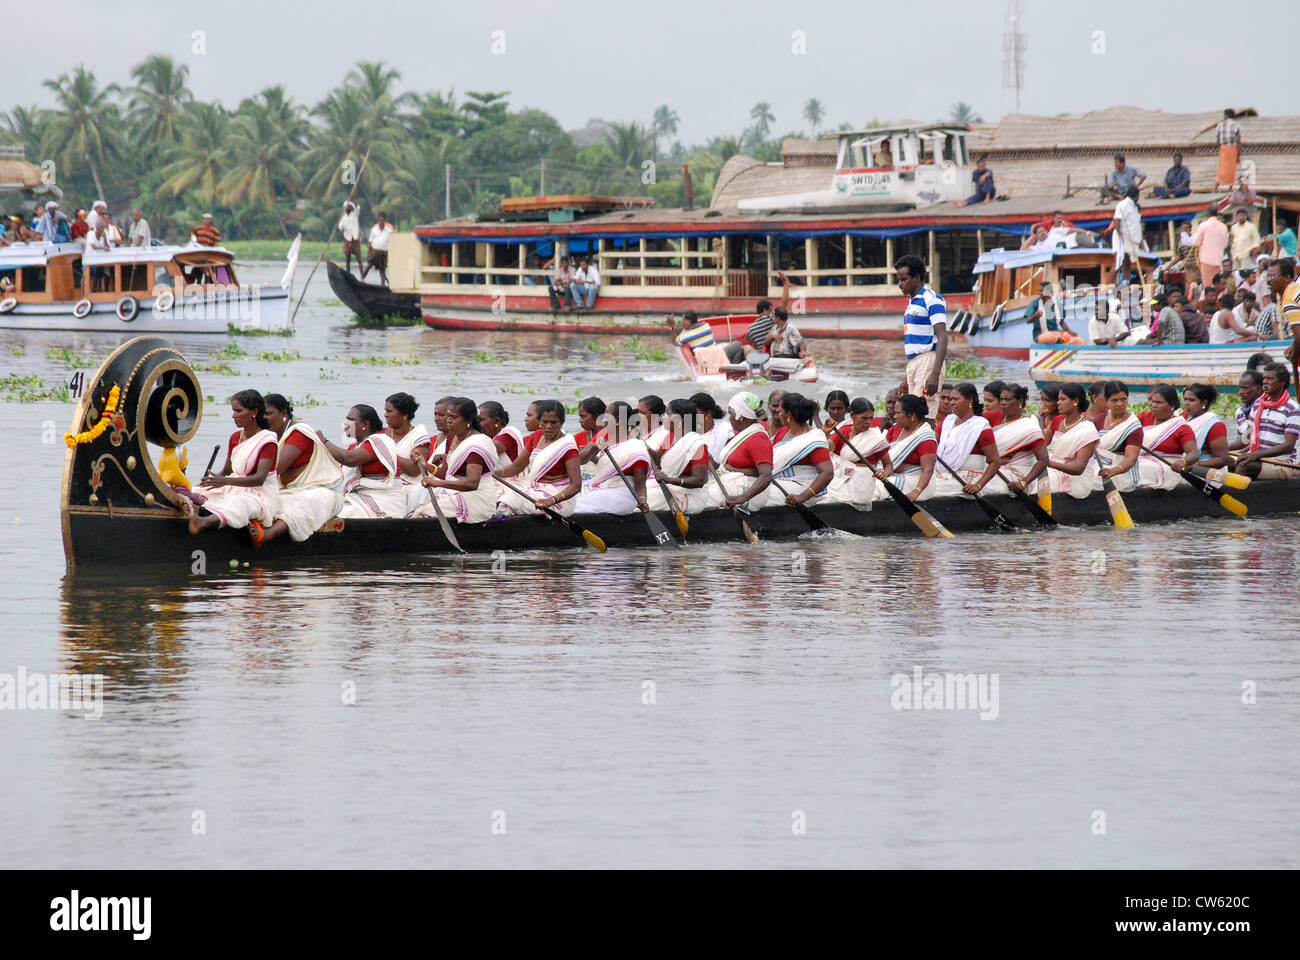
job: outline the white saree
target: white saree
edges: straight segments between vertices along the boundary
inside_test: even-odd
[[[745,474],[728,466],[729,458],[754,435],[761,433],[766,434],[765,425],[755,421],[730,438],[723,446],[718,457],[718,474],[726,493],[726,498],[743,495],[755,482],[756,478]],[[766,505],[770,485],[767,490],[762,491],[741,506],[751,509],[756,509]],[[710,492],[710,497],[717,498],[711,501],[712,506],[721,507],[725,500],[723,494],[711,476],[710,483],[706,487]]]
[[[540,513],[533,505],[534,500],[559,495],[570,484],[567,477],[557,481],[539,479],[555,470],[569,451],[577,452],[576,441],[572,435],[562,433],[551,443],[543,445],[544,439],[531,451],[528,464],[522,474],[508,479],[510,483],[526,493],[532,499],[527,499],[498,483],[498,512],[509,515],[527,515]],[[571,516],[574,510],[574,497],[558,503],[552,508],[563,516]]]
[[[385,474],[363,474],[358,467],[345,468],[344,502],[337,516],[346,519],[385,518],[406,518],[406,490],[397,475],[396,447],[391,438],[381,433],[374,433],[367,440],[378,461],[385,469]]]
[[[1135,431],[1141,436],[1142,427],[1136,416],[1130,412],[1126,418],[1115,426],[1099,431],[1100,439],[1097,449],[1098,456],[1104,466],[1111,467],[1118,465],[1123,461],[1129,435]],[[1111,478],[1117,490],[1122,493],[1130,491],[1140,482],[1139,471],[1140,456],[1131,468]]]
[[[895,473],[887,479],[904,494],[910,493],[918,485],[921,474],[921,466],[903,463],[923,441],[937,439],[933,430],[927,423],[923,423],[909,435],[899,438],[890,445],[889,452]],[[934,496],[934,476],[917,498],[918,502]],[[878,501],[886,499],[890,496],[883,484],[877,487],[874,493],[874,499]],[[941,469],[936,465],[935,474]]]
[[[956,469],[960,480],[956,479],[943,465],[936,462],[935,478],[932,482],[935,497],[969,496],[962,491],[965,484],[977,481],[988,467],[988,461],[978,448],[979,434],[992,427],[984,416],[972,416],[959,425],[954,414],[949,414],[945,420],[938,441],[938,457]],[[996,474],[983,489],[982,494],[1010,494],[1009,488]]]
[[[1049,459],[1059,462],[1069,461],[1082,449],[1088,445],[1099,441],[1100,437],[1093,422],[1085,416],[1081,416],[1078,422],[1067,430],[1063,426],[1053,436],[1049,449]],[[1076,499],[1082,499],[1101,488],[1102,484],[1095,458],[1090,458],[1082,473],[1076,476],[1049,467],[1048,474],[1052,493],[1066,494]]]
[[[663,453],[660,463],[660,473],[666,476],[682,476],[688,465],[708,443],[708,437],[690,431],[677,440],[669,450]],[[716,491],[716,485],[707,474],[703,487],[691,488],[669,485],[669,490],[685,514],[694,515],[711,506],[715,506],[720,501],[716,493],[710,496],[710,486]],[[658,483],[650,483],[647,492],[647,501],[651,509],[661,511],[669,509],[668,505]]]
[[[407,475],[398,466],[397,475],[404,488],[407,516],[412,516],[420,509],[421,505],[428,506],[428,500],[420,481],[419,471],[414,475]],[[431,438],[423,424],[418,424],[413,426],[400,441],[394,441],[396,455],[410,460],[415,449],[422,445],[431,445]]]
[[[799,494],[808,488],[819,476],[819,470],[815,465],[798,463],[820,448],[829,451],[826,435],[814,428],[797,435],[787,437],[773,446],[773,476],[784,488],[784,492],[774,483],[768,487],[766,505],[773,506],[785,504],[787,495]],[[811,499],[812,503],[822,502],[817,498],[826,497],[826,487]]]
[[[1186,483],[1179,474],[1167,466],[1165,460],[1181,459],[1182,454],[1161,454],[1165,461],[1143,451],[1139,456],[1138,463],[1139,485],[1148,488],[1171,490],[1180,485]],[[1143,445],[1147,448],[1153,450],[1181,427],[1188,423],[1181,417],[1175,414],[1169,420],[1143,428]]]
[[[308,463],[290,483],[280,486],[279,507],[275,512],[275,519],[284,520],[293,541],[304,541],[338,513],[342,505],[343,470],[319,439],[315,431],[303,423],[295,421],[286,430],[281,444],[292,434],[296,433],[312,442],[312,451]]]
[[[496,513],[498,486],[492,476],[495,467],[497,452],[492,439],[482,434],[474,434],[457,444],[448,456],[446,477],[450,479],[465,479],[462,472],[470,455],[476,452],[488,466],[480,476],[478,485],[474,490],[464,491],[420,486],[425,499],[411,516],[436,518],[437,514],[430,500],[430,492],[436,498],[444,516],[466,523],[479,523],[487,521]]]
[[[231,486],[227,485],[213,488],[201,507],[220,520],[220,525],[238,528],[247,527],[252,519],[266,525],[270,524],[280,505],[278,476],[277,478],[274,462],[268,475],[260,487]],[[238,443],[229,454],[233,476],[248,477],[256,472],[258,454],[266,444],[278,444],[278,439],[273,431],[265,428]]]
[[[872,467],[862,462],[849,446],[849,442],[865,457],[870,458],[889,449],[889,444],[882,431],[875,427],[871,427],[863,433],[850,436],[839,456],[834,458],[835,476],[827,488],[827,498],[832,501],[850,504],[861,510],[869,510],[875,494],[876,482]]]
[[[635,498],[619,475],[620,470],[625,476],[628,482],[632,482],[630,471],[638,467],[647,467],[646,484],[647,495],[654,484],[652,463],[644,441],[638,436],[609,447],[599,455],[596,462],[597,470],[591,481],[575,499],[574,513],[587,513],[629,514],[636,511]],[[617,472],[606,453],[612,454],[619,467]]]

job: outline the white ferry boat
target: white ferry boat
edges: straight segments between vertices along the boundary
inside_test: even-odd
[[[226,333],[228,326],[274,328],[287,326],[296,255],[292,257],[281,284],[239,284],[231,251],[220,247],[156,245],[145,247],[116,247],[106,251],[86,251],[81,243],[15,243],[0,249],[0,328],[10,329],[148,333]]]

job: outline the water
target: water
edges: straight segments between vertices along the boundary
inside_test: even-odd
[[[201,579],[136,568],[65,579],[56,508],[62,443],[42,444],[44,420],[68,428],[69,405],[0,403],[10,455],[0,460],[3,672],[84,670],[107,676],[101,719],[57,711],[0,711],[0,841],[12,866],[687,866],[1296,867],[1299,802],[1294,791],[1300,675],[1289,613],[1300,555],[1293,519],[1197,521],[1125,532],[1102,528],[1009,536],[961,535],[956,541],[811,535],[790,543],[706,545],[677,551],[510,553],[501,572],[488,556],[338,564],[303,570],[217,572]],[[241,338],[240,376],[200,373],[203,391],[219,399],[248,385],[321,401],[299,413],[334,434],[348,406],[404,388],[426,402],[451,391],[501,401],[518,416],[529,399],[599,385],[606,396],[671,391],[669,367],[581,337],[443,335],[421,329],[349,330],[321,277],[313,285],[293,339]],[[929,672],[998,675],[997,719],[969,710],[893,710],[894,675]],[[902,374],[891,344],[814,344],[830,361],[825,388],[880,395]],[[45,357],[52,346],[102,358],[111,339],[1,334],[5,372],[67,378],[67,367]],[[210,403],[190,460],[200,459],[232,430],[225,407]],[[224,337],[181,343],[193,363],[214,363]],[[352,364],[370,357],[422,359],[418,366]],[[286,349],[308,358],[281,364],[254,355]],[[472,362],[474,351],[491,351],[504,362]],[[1023,363],[994,369],[1025,381]],[[1256,703],[1243,704],[1243,682],[1254,683]]]

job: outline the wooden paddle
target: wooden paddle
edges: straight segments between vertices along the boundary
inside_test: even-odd
[[[508,489],[532,503],[551,518],[558,521],[568,529],[598,551],[604,553],[607,549],[606,543],[597,535],[550,507],[542,508],[537,506],[536,501],[526,493],[503,478],[496,476],[496,480]]]
[[[1214,485],[1187,469],[1175,470],[1184,479],[1196,489],[1209,498],[1215,499],[1228,511],[1240,517],[1247,516],[1247,507],[1238,500],[1227,493],[1218,494]],[[1170,467],[1171,461],[1142,444],[1139,444],[1140,448],[1151,456]]]
[[[1007,517],[992,503],[978,493],[970,494],[987,515],[995,524],[1000,529],[1007,532],[1017,529],[1017,525]],[[945,461],[936,455],[936,459],[957,481],[961,486],[965,486],[959,474]]]
[[[745,519],[750,511],[737,506],[732,508],[733,516],[737,521],[744,539],[753,544],[759,543],[759,539]],[[714,463],[710,455],[709,462],[709,471],[722,493],[724,504],[729,495],[714,466]]]
[[[1012,492],[1026,507],[1034,518],[1036,522],[1043,526],[1054,527],[1060,524],[1039,504],[1035,498],[1029,496],[1025,489],[1012,486],[1012,481],[999,469],[997,474],[1007,485]]]
[[[212,467],[220,450],[220,445],[216,445],[214,448],[204,472],[201,477],[206,477],[211,473]]]
[[[1300,471],[1300,463],[1285,460],[1278,458],[1273,458],[1266,457],[1258,458],[1255,462],[1273,464]],[[1233,474],[1237,476],[1246,476],[1241,474]],[[1239,460],[1239,456],[1233,458]],[[1252,478],[1246,477],[1247,481]]]
[[[1107,504],[1112,516],[1113,522],[1116,527],[1125,529],[1134,528],[1136,525],[1132,519],[1119,492],[1110,478],[1103,477],[1103,487]],[[1093,456],[1100,470],[1106,468],[1094,448]]]
[[[658,470],[654,470],[655,478],[669,508],[673,512],[681,539],[685,541],[688,531],[689,525],[684,513],[671,492],[668,485],[660,476]],[[653,452],[643,437],[643,443],[653,464]]]
[[[679,544],[672,538],[668,530],[654,513],[648,510],[642,514],[657,546],[663,549],[670,546],[679,548]],[[604,452],[635,501],[639,503],[632,483],[619,467],[611,452],[610,447],[605,447]]]
[[[795,503],[793,506],[807,525],[813,530],[825,529],[829,526],[803,503]],[[789,496],[789,492],[783,487],[777,479],[773,476],[771,482],[779,490],[784,494]]]
[[[888,494],[908,515],[914,524],[928,537],[938,537],[955,538],[953,534],[927,512],[904,494],[900,489],[885,478],[881,469],[872,472],[877,480],[883,484]],[[861,453],[846,436],[845,443],[867,469],[872,469]]]
[[[467,552],[460,545],[436,498],[434,488],[427,489],[436,514],[444,535],[452,546],[461,553]],[[428,473],[422,459],[416,459],[416,463],[422,478],[428,478]]]

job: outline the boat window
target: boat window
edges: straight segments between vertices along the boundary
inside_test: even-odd
[[[20,288],[23,293],[44,292],[46,288],[46,270],[44,266],[36,267],[21,267],[21,279]]]
[[[146,292],[150,290],[149,281],[149,264],[123,264],[121,268],[122,286],[122,291],[141,292]]]
[[[892,138],[894,161],[896,165],[915,165],[917,161],[917,138],[912,135],[899,135]]]
[[[154,277],[153,289],[160,287],[172,288],[174,280],[166,265],[160,265],[155,268]]]

